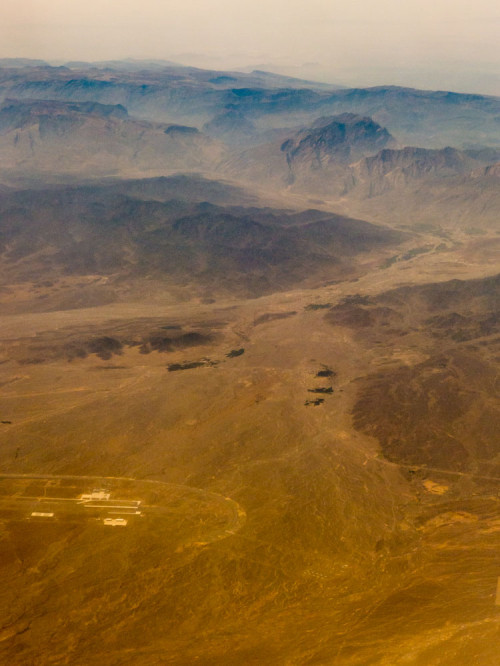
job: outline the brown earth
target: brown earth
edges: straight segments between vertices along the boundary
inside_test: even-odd
[[[495,320],[498,278],[479,279],[497,272],[495,262],[462,262],[468,247],[460,245],[446,255],[436,250],[383,267],[383,254],[370,275],[309,290],[300,288],[251,300],[179,301],[134,302],[76,310],[4,316],[0,322],[2,403],[0,460],[3,474],[118,476],[178,484],[234,500],[246,514],[246,523],[216,541],[204,538],[203,524],[218,526],[218,504],[179,504],[171,518],[160,524],[153,516],[124,528],[105,528],[75,520],[36,523],[19,514],[2,514],[0,575],[2,607],[0,659],[14,664],[343,664],[496,665],[498,621],[495,592],[500,566],[498,554],[498,379],[498,337]],[[310,388],[334,388],[316,408],[305,407]],[[4,501],[19,502],[18,482],[3,480]],[[194,363],[195,367],[168,373],[167,365]],[[68,358],[67,350],[77,344],[87,352]],[[171,342],[192,334],[189,346]],[[39,362],[25,363],[36,352]],[[244,347],[244,355],[227,356]],[[463,281],[446,284],[459,274]]]

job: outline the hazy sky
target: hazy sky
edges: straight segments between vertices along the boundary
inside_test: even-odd
[[[0,57],[19,56],[47,59],[96,60],[130,57],[143,58],[191,59],[192,63],[233,67],[262,64],[274,64],[283,68],[296,66],[298,74],[310,71],[334,81],[352,77],[354,83],[396,82],[398,77],[428,80],[433,87],[470,89],[480,86],[496,87],[500,68],[500,0],[3,0],[0,15]]]

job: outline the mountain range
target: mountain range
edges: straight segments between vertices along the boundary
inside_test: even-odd
[[[498,544],[500,301],[500,98],[398,87],[342,88],[268,73],[204,70],[163,61],[70,62],[57,66],[21,58],[0,62],[0,662],[13,665],[206,666],[404,666],[496,666],[498,662]]]
[[[0,99],[38,99],[79,102],[91,101],[103,104],[121,104],[136,118],[161,122],[201,126],[228,109],[236,109],[256,125],[256,141],[260,132],[279,127],[289,128],[309,123],[322,116],[355,113],[370,117],[388,130],[400,143],[439,148],[451,146],[470,148],[500,145],[500,132],[498,122],[500,103],[497,97],[436,91],[424,91],[390,86],[369,88],[342,89],[257,71],[249,74],[208,71],[189,67],[171,66],[137,71],[136,67],[123,63],[119,66],[83,65],[79,68],[45,66],[2,68],[0,75]]]

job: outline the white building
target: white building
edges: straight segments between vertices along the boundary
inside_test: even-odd
[[[126,526],[128,521],[126,519],[122,518],[106,518],[103,520],[103,524],[109,526]]]
[[[93,489],[90,494],[83,494],[80,496],[80,500],[85,501],[102,500],[106,500],[106,501],[110,499],[110,493],[103,489]]]

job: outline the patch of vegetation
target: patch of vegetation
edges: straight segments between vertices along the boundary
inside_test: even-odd
[[[89,341],[88,346],[88,350],[90,353],[94,353],[103,360],[109,360],[115,354],[121,354],[123,345],[118,339],[107,336],[102,336]]]
[[[297,314],[297,311],[289,311],[291,312],[273,313],[266,313],[258,317],[254,321],[254,325],[258,325],[270,321],[286,318]]]
[[[146,338],[144,338],[140,351],[143,355],[154,351],[162,353],[193,346],[208,344],[212,339],[211,335],[206,335],[196,332],[188,332],[175,337],[171,337],[160,334],[151,334]]]
[[[372,302],[368,296],[364,296],[360,294],[355,294],[353,295],[348,295],[341,300],[340,303],[342,305],[368,305]]]
[[[410,260],[419,255],[430,252],[433,248],[433,246],[427,245],[428,246],[423,246],[411,249],[407,252],[401,256],[401,261],[406,261]]]
[[[336,372],[327,367],[324,368],[324,369],[317,372],[315,376],[317,377],[321,377],[328,378],[336,376]]]
[[[380,266],[381,269],[385,269],[388,268],[395,263],[402,261],[408,261],[421,254],[429,252],[433,249],[433,246],[429,245],[414,248],[405,253],[401,255],[395,255],[385,260]]]
[[[243,353],[244,355],[244,348],[239,348],[241,349],[231,350],[227,355],[226,353],[226,357],[231,358],[237,357],[242,355]]]
[[[381,269],[385,269],[388,268],[399,260],[399,255],[395,255],[391,257],[390,257],[383,262],[380,266]]]
[[[320,394],[329,394],[333,393],[333,387],[317,387],[319,388],[309,389],[308,388],[308,392]]]
[[[207,364],[202,361],[194,361],[190,362],[178,363],[171,364],[167,366],[169,372],[192,369],[199,367],[205,366]]]
[[[215,360],[211,360],[210,358],[204,357],[199,360],[195,361],[187,361],[180,363],[174,363],[167,366],[169,372],[183,370],[187,370],[196,368],[201,367],[212,367],[218,365],[219,361]]]
[[[313,304],[309,304],[303,308],[307,311],[312,311],[330,308],[332,304],[330,303],[318,304],[320,303],[317,303]]]

